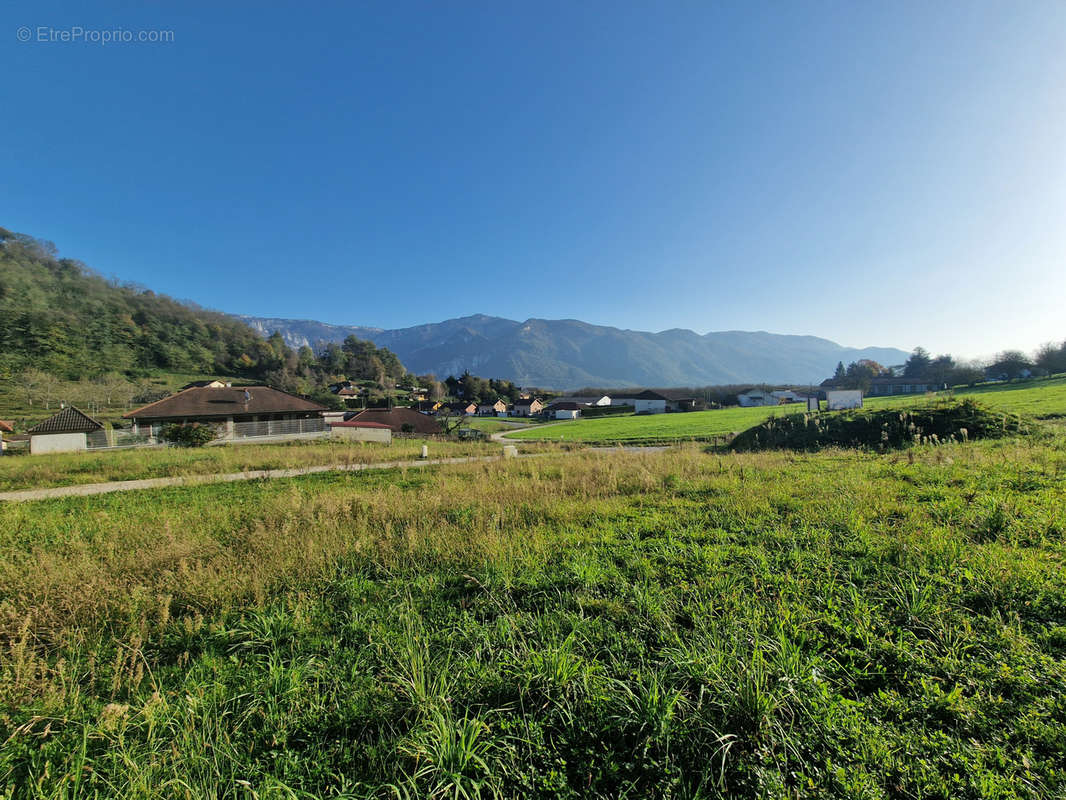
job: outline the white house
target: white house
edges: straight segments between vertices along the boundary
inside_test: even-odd
[[[571,396],[558,398],[555,402],[559,403],[566,402],[573,402],[579,405],[596,406],[604,407],[612,404],[611,396],[603,395],[601,396]]]
[[[559,420],[571,420],[576,419],[580,416],[582,405],[575,402],[554,402],[544,408],[541,413]]]
[[[767,392],[757,389],[753,389],[737,395],[739,406],[746,407],[771,406],[779,405],[780,401],[771,392]]]
[[[635,413],[640,414],[650,414],[665,413],[668,400],[665,396],[650,390],[646,390],[639,393],[626,396],[610,396],[610,406],[630,405],[634,407]]]

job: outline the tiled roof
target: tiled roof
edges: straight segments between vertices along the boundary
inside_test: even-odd
[[[187,389],[123,415],[126,419],[176,419],[302,412],[319,412],[327,410],[325,406],[267,386],[251,386],[247,387],[221,388],[194,387]]]
[[[363,421],[354,421],[343,421],[331,423],[331,427],[373,428],[376,429],[390,429],[389,425],[383,423]]]
[[[68,406],[50,418],[29,429],[26,433],[33,434],[74,433],[86,433],[101,430],[104,426],[73,406]]]
[[[441,424],[436,418],[428,416],[410,408],[394,408],[390,409],[370,409],[359,412],[347,418],[346,422],[372,422],[382,424],[390,428],[395,432],[401,432],[405,424],[411,426],[413,432],[432,435],[441,433]]]

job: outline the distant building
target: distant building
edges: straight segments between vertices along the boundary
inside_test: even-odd
[[[71,452],[85,451],[90,446],[106,446],[107,440],[103,425],[75,407],[68,406],[50,418],[29,429],[31,454]]]
[[[949,387],[945,382],[914,378],[879,377],[871,379],[868,396],[883,396],[926,393],[945,390]]]
[[[507,405],[502,400],[498,400],[494,403],[489,404],[487,403],[478,405],[476,413],[480,416],[505,416],[507,411]]]
[[[611,395],[611,406],[617,406],[624,405],[633,406],[636,414],[654,414],[666,412],[668,399],[660,393],[650,390],[645,390],[635,394]]]
[[[460,401],[443,404],[447,408],[454,414],[469,415],[477,414],[478,406],[471,402]]]
[[[398,407],[391,409],[368,409],[363,411],[347,414],[344,422],[364,422],[377,423],[390,428],[393,433],[409,433],[425,435],[439,435],[442,431],[440,423],[437,419],[411,408]]]
[[[572,401],[556,401],[543,408],[540,413],[541,415],[560,420],[576,419],[580,416],[583,405]]]
[[[738,404],[743,407],[775,406],[780,404],[779,399],[773,396],[771,392],[758,389],[751,389],[737,395]]]
[[[544,407],[543,403],[539,400],[535,398],[518,399],[513,405],[510,410],[511,416],[522,417],[529,417],[538,414]]]
[[[586,406],[592,406],[603,407],[611,405],[611,397],[606,395],[600,395],[598,396],[570,396],[557,398],[554,402],[571,402]]]

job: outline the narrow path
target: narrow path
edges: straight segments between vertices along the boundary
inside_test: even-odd
[[[500,442],[505,444],[509,443],[513,443],[520,440],[510,440],[506,438],[510,434],[524,430],[536,429],[538,430],[549,427],[565,424],[571,420],[562,420],[562,421],[540,424],[531,424],[511,423],[512,427],[495,433],[491,434],[490,438],[494,441]]]
[[[488,456],[475,456],[409,461],[394,461],[359,464],[336,464],[284,469],[256,470],[233,473],[192,475],[86,484],[58,487],[0,492],[0,502],[21,502],[149,489],[262,479],[289,478],[318,473],[390,469],[405,467],[416,468],[438,465],[493,462],[504,459],[502,455]],[[536,453],[517,454],[516,458],[530,458],[553,455],[571,455],[599,448],[589,448],[583,451]],[[622,448],[626,452],[656,452],[666,449],[664,446],[643,448]],[[621,448],[609,448],[616,452]]]

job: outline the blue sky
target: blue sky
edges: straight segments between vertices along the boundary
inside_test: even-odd
[[[916,346],[974,356],[1066,337],[1066,2],[537,3],[457,2],[10,4],[1,27],[0,225],[55,241],[62,252],[100,271],[220,310],[396,328],[478,312],[513,317],[573,318],[636,329],[755,330],[822,335],[848,345]],[[168,43],[51,41],[76,26],[86,31],[173,31]]]

